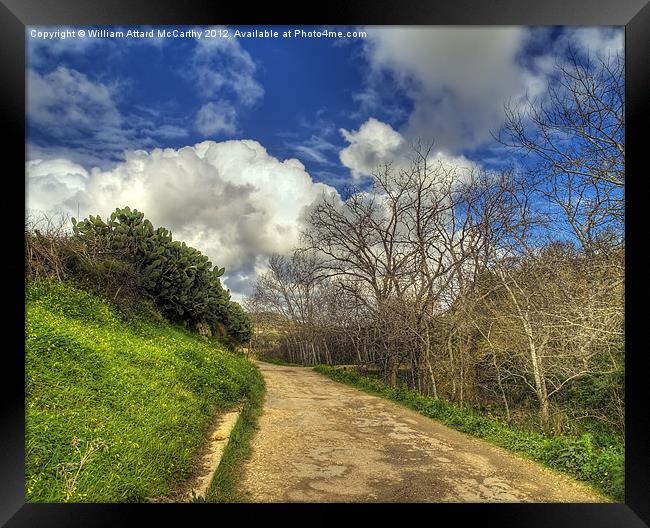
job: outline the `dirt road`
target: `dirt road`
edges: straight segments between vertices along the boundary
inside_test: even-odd
[[[253,454],[245,469],[244,485],[251,501],[258,502],[601,502],[605,501],[577,483],[478,439],[472,438],[393,403],[335,382],[307,368],[278,366],[259,362],[267,384],[267,399],[259,430],[253,441]]]

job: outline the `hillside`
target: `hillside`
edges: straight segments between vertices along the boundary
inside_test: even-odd
[[[39,280],[27,283],[26,290],[26,501],[31,502],[136,502],[168,496],[190,475],[194,458],[208,426],[217,412],[234,407],[262,390],[263,382],[258,370],[245,358],[231,353],[218,339],[199,336],[169,323],[153,305],[143,301],[127,315],[102,297],[84,291],[67,282]]]

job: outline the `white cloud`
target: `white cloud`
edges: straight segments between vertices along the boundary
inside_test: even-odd
[[[65,201],[75,194],[84,190],[88,182],[88,173],[82,166],[65,159],[53,159],[45,161],[38,159],[27,162],[26,170],[29,177],[26,190],[28,209],[34,210],[58,212],[65,209],[72,211],[70,207],[63,205]]]
[[[93,148],[93,144],[89,144],[84,147],[44,146],[27,141],[26,146],[26,158],[30,160],[50,160],[63,159],[85,167],[99,167],[106,168],[114,165],[115,161],[111,157],[106,157],[100,152]]]
[[[198,111],[196,118],[197,130],[206,137],[218,132],[233,133],[237,128],[237,106],[247,108],[251,107],[263,97],[264,90],[260,83],[255,79],[256,65],[250,55],[235,38],[198,39],[191,61],[190,72],[200,96],[209,102]],[[217,31],[226,29],[215,27]]]
[[[426,142],[434,140],[439,147],[453,151],[473,147],[490,138],[490,130],[502,123],[503,105],[511,95],[521,92],[524,82],[522,69],[517,62],[517,55],[526,37],[525,28],[379,28],[369,27],[364,51],[371,70],[370,87],[388,73],[397,85],[413,102],[413,109],[407,122],[400,132],[411,140],[419,138]]]
[[[316,148],[304,145],[299,145],[292,148],[302,156],[302,157],[321,164],[327,164],[328,162],[327,158]]]
[[[93,82],[85,75],[75,70],[60,66],[44,76],[33,70],[28,70],[27,87],[27,115],[35,124],[45,127],[54,135],[66,135],[73,133],[96,130],[99,123],[103,127],[118,127],[122,123],[122,118],[113,100],[111,88],[105,84]]]
[[[386,162],[394,161],[404,147],[404,138],[389,125],[371,117],[356,131],[351,131],[340,129],[341,135],[351,144],[340,152],[340,159],[343,165],[350,168],[354,179],[370,174],[380,165]]]
[[[69,158],[78,161],[89,156],[108,160],[113,159],[127,149],[154,147],[158,142],[150,136],[168,138],[186,135],[182,128],[155,123],[152,119],[121,113],[116,103],[116,96],[125,82],[117,80],[110,85],[91,79],[86,75],[74,69],[60,66],[47,73],[40,73],[34,70],[27,70],[27,117],[30,125],[49,137],[47,141],[40,137],[40,144],[29,143],[30,151],[35,147],[43,152],[74,147],[75,154]],[[63,156],[36,155],[36,158],[57,157]]]
[[[411,147],[411,143],[388,124],[371,117],[356,131],[348,131],[341,128],[341,135],[351,144],[340,152],[340,157],[342,164],[350,169],[354,179],[358,179],[370,175],[384,163],[390,163],[394,170],[407,169],[411,163],[414,152]],[[468,174],[472,171],[479,169],[479,165],[463,156],[455,156],[438,149],[432,147],[429,157],[430,164],[440,164],[442,172],[459,171],[459,174]]]
[[[246,105],[251,105],[258,101],[264,94],[263,87],[255,80],[254,75],[257,68],[249,53],[240,45],[238,40],[234,38],[217,38],[213,39],[202,39],[197,41],[192,61],[192,72],[197,82],[197,88],[207,99],[224,90],[229,91],[236,96],[239,101]],[[226,28],[213,28],[217,30]]]
[[[72,26],[60,26],[36,27],[32,26],[27,32],[26,44],[27,58],[30,67],[38,66],[46,64],[53,57],[59,60],[63,56],[68,55],[72,56],[85,54],[92,48],[107,44],[109,41],[105,39],[88,37],[83,38],[66,38],[62,39],[56,38],[51,39],[45,38],[32,37],[32,29],[37,34],[44,31],[51,32],[59,31],[64,34],[67,31],[77,30]]]
[[[224,133],[225,134],[231,134],[235,133],[237,129],[236,122],[236,110],[232,105],[225,101],[220,101],[216,103],[211,102],[203,105],[197,113],[196,118],[196,128],[198,132],[207,137],[212,135]]]
[[[288,253],[299,243],[299,233],[303,225],[304,210],[324,192],[336,193],[334,188],[315,182],[296,158],[281,161],[269,155],[263,146],[252,140],[219,142],[209,141],[178,149],[155,149],[151,152],[139,151],[127,152],[125,161],[105,171],[95,167],[88,173],[79,166],[63,160],[29,162],[27,166],[28,184],[28,209],[63,210],[76,216],[77,202],[83,216],[100,213],[104,217],[117,207],[129,206],[142,211],[154,224],[169,227],[176,239],[183,240],[209,256],[213,264],[226,267],[225,284],[231,288],[235,297],[246,293],[256,275],[265,269],[267,257],[273,252]]]
[[[301,159],[306,159],[321,165],[330,166],[338,166],[337,158],[341,146],[332,143],[331,139],[337,136],[337,128],[330,116],[330,112],[327,107],[321,107],[308,119],[304,115],[299,117],[298,124],[301,129],[305,129],[310,132],[309,138],[304,139],[303,135],[295,131],[280,131],[277,135],[292,140],[285,142],[286,148],[297,153]]]
[[[135,47],[150,46],[161,50],[171,39],[159,38],[154,34],[154,38],[104,38],[100,36],[91,36],[88,30],[83,38],[78,36],[61,38],[43,38],[42,33],[66,34],[66,31],[77,31],[81,28],[75,26],[30,26],[26,36],[26,48],[29,67],[38,67],[50,64],[54,61],[59,63],[68,58],[84,55],[92,50],[98,51],[101,47],[102,57],[106,63],[114,58],[125,55],[129,48]],[[112,26],[110,30],[127,32],[131,27]],[[151,29],[143,26],[142,29]],[[32,36],[33,30],[36,36]]]
[[[613,58],[618,54],[624,53],[624,33],[621,27],[581,27],[567,29],[562,44],[565,46],[567,41],[571,41],[576,44],[583,52],[587,52],[594,57],[606,61]]]
[[[370,69],[366,90],[355,96],[366,114],[383,115],[391,118],[390,98],[397,89],[413,103],[412,111],[398,131],[410,141],[421,139],[426,142],[435,140],[437,147],[452,153],[481,146],[491,139],[491,132],[498,130],[504,119],[504,104],[521,102],[527,94],[533,98],[543,94],[555,61],[565,53],[569,42],[599,58],[605,58],[623,50],[623,33],[619,27],[568,28],[551,44],[548,40],[550,33],[546,28],[529,29],[522,27],[474,27],[398,28],[368,27],[363,51]],[[522,61],[522,52],[533,39],[548,50],[532,60]],[[393,83],[387,93],[385,83],[387,78]]]
[[[321,164],[330,165],[334,164],[328,159],[328,155],[338,153],[339,147],[326,139],[322,136],[312,135],[309,139],[305,140],[300,143],[288,143],[286,146],[296,152],[302,157]]]

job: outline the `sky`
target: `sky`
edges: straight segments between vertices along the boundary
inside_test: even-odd
[[[434,142],[433,156],[458,165],[499,171],[513,161],[494,137],[504,122],[504,104],[517,105],[543,96],[556,63],[565,59],[568,46],[603,60],[624,49],[623,27],[449,27],[441,26],[409,27],[260,27],[148,27],[26,27],[27,71],[26,210],[28,214],[110,215],[115,208],[127,206],[143,211],[153,224],[168,227],[175,237],[207,254],[214,264],[227,269],[222,281],[237,301],[246,296],[272,253],[288,254],[297,246],[308,208],[325,193],[344,195],[350,185],[363,189],[370,185],[372,171],[383,162],[403,159],[414,141]],[[97,34],[98,30],[113,31],[114,35]]]

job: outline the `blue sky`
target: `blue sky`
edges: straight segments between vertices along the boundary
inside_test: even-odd
[[[362,50],[363,39],[250,39],[237,41],[238,49],[217,53],[205,65],[225,74],[241,69],[240,53],[249,56],[255,67],[246,75],[261,89],[262,95],[254,95],[251,101],[242,101],[236,81],[207,93],[199,87],[196,75],[189,71],[200,67],[188,63],[198,47],[196,40],[172,39],[85,39],[83,47],[69,38],[53,50],[49,41],[30,37],[28,30],[27,44],[30,70],[43,77],[59,68],[79,72],[90,84],[108,86],[111,101],[123,119],[122,129],[129,130],[127,148],[180,147],[208,139],[216,140],[251,138],[263,144],[271,154],[279,158],[298,157],[316,179],[346,179],[348,170],[338,160],[338,154],[347,144],[337,129],[358,128],[371,114],[396,127],[404,121],[410,105],[408,98],[395,92],[392,102],[401,114],[396,118],[393,112],[362,110],[355,96],[363,92],[368,69]],[[88,136],[79,133],[83,127],[54,127],[53,123],[40,121],[31,115],[28,121],[28,144],[56,154],[69,148],[68,157],[90,167],[95,162],[102,167],[123,159],[121,144],[109,149],[104,141],[88,142]],[[231,127],[197,129],[196,114],[203,106],[223,101],[236,108],[236,123]],[[112,131],[112,124],[102,120],[102,112],[95,110],[98,120],[93,123],[93,132]],[[78,99],[74,102],[84,110],[94,111]],[[274,27],[275,31],[285,31],[292,28]],[[31,28],[37,31],[53,29],[47,28]],[[35,98],[30,96],[28,108]],[[238,27],[243,31],[255,28]],[[63,107],[68,101],[59,100]]]
[[[282,33],[295,27],[237,28],[178,27],[179,31],[203,31],[203,38],[89,38],[90,27],[27,27],[27,210],[106,215],[124,204],[140,208],[153,222],[170,227],[175,235],[208,254],[214,263],[227,266],[225,281],[237,297],[245,294],[252,279],[264,270],[270,252],[287,252],[297,242],[306,207],[323,192],[340,192],[348,183],[367,188],[374,165],[403,156],[410,141],[435,141],[435,155],[455,163],[498,169],[513,162],[491,136],[502,124],[504,103],[520,104],[525,96],[542,97],[555,61],[563,59],[568,42],[593,56],[606,57],[623,49],[623,28],[428,27],[302,28],[308,31],[365,31],[367,36],[346,38],[206,38],[206,31],[266,29]],[[111,30],[159,30],[151,27],[124,27]],[[74,37],[59,38],[64,29],[76,32]]]

